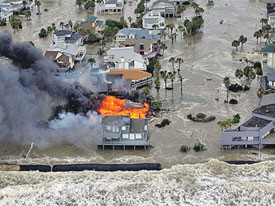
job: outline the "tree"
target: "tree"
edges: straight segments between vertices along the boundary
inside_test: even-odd
[[[163,38],[165,41],[167,33],[165,31],[161,31],[159,34],[161,38]]]
[[[44,38],[47,37],[48,33],[47,33],[46,29],[42,28],[40,31],[39,36],[40,38]]]
[[[56,27],[55,23],[52,23],[51,28],[52,26],[53,31],[56,31]]]
[[[86,10],[91,9],[93,9],[95,7],[95,3],[94,0],[87,0],[89,1],[85,2],[84,7]]]
[[[175,75],[174,74],[170,72],[169,75],[169,79],[171,80],[172,88],[173,90],[173,83],[175,79]]]
[[[272,27],[268,24],[264,25],[262,28],[263,32],[268,32],[271,28]]]
[[[22,28],[22,23],[20,19],[17,19],[13,16],[12,16],[9,21],[11,25],[12,29],[17,30],[21,28]]]
[[[24,9],[26,9],[27,2],[24,0],[22,3]]]
[[[133,20],[131,16],[129,16],[128,19],[130,26],[132,22],[132,20]]]
[[[112,39],[119,30],[119,28],[117,27],[111,28],[113,27],[108,26],[104,28],[103,33],[104,37],[107,37],[108,40]]]
[[[262,23],[262,27],[265,26],[263,25],[268,23],[268,19],[264,18],[261,18],[260,21],[261,25]]]
[[[144,0],[142,0],[138,3],[137,7],[134,12],[135,14],[142,13],[145,11]]]
[[[243,43],[244,45],[247,41],[247,37],[246,37],[243,35],[242,34],[239,38],[239,42],[241,43],[241,47],[243,48]]]
[[[26,10],[28,11],[25,11],[25,17],[29,22],[31,15],[31,14],[30,10]]]
[[[179,76],[179,80],[181,85],[181,91],[182,93],[182,88],[183,78],[180,74]]]
[[[153,26],[152,24],[152,28],[155,30],[158,29],[159,26],[155,24]]]
[[[243,71],[245,76],[246,76],[249,81],[250,76],[249,78],[251,72],[253,71],[251,67],[250,66],[246,66]]]
[[[196,2],[192,2],[191,6],[194,10],[198,8],[199,6]]]
[[[168,24],[166,27],[169,31],[170,29],[171,35],[173,32],[174,27],[175,29],[175,25],[172,23]]]
[[[78,32],[80,28],[80,27],[79,23],[75,23],[73,27],[73,30],[76,32]]]
[[[177,14],[183,14],[183,13],[186,9],[185,5],[180,4],[182,5],[178,5],[177,10]]]
[[[178,67],[178,76],[180,74],[181,66],[182,63],[184,63],[183,59],[179,57],[175,60],[176,64],[177,62],[179,66]]]
[[[172,63],[172,67],[174,73],[175,71],[174,65],[175,61],[175,58],[173,57],[172,56],[169,60],[170,63]]]
[[[167,49],[167,45],[165,43],[161,42],[160,47],[160,48],[162,51],[162,55],[164,55],[164,51]]]
[[[70,27],[72,32],[73,28],[73,24],[71,20],[69,20],[68,24]]]
[[[79,6],[79,10],[81,8],[83,4],[83,0],[76,0],[76,3],[75,4]]]
[[[232,42],[232,46],[235,47],[236,47],[236,52],[237,50],[237,49],[240,45],[240,42],[238,40],[235,40]]]
[[[65,24],[63,23],[65,22],[60,22],[59,26],[60,26],[63,31],[63,29]]]
[[[37,6],[38,14],[40,14],[40,10],[41,2],[37,0],[35,0],[35,5]]]
[[[119,23],[123,26],[121,27],[126,27],[127,29],[128,25],[127,22],[123,16],[120,18],[120,19]]]
[[[176,40],[177,34],[175,33],[172,34],[168,37],[171,39],[172,43],[172,46],[175,40]]]
[[[242,70],[243,69],[238,69],[235,71],[235,75],[237,79],[238,77],[241,81],[241,77],[242,78],[244,74]],[[242,80],[241,83],[242,85]]]
[[[156,76],[154,79],[155,87],[157,91],[158,95],[159,94],[160,86],[160,81],[159,76]]]
[[[224,84],[227,90],[227,99],[226,103],[228,103],[228,95],[230,83],[230,81],[229,77],[226,76],[223,81]]]
[[[165,90],[167,87],[167,81],[169,77],[169,75],[166,70],[165,71],[161,71],[160,73],[162,78],[164,80],[165,86]]]
[[[47,33],[51,33],[53,30],[51,26],[47,27]]]
[[[92,67],[95,62],[95,59],[93,58],[89,58],[88,61],[91,65]]]
[[[97,54],[101,56],[102,55],[106,52],[102,49],[100,47],[97,52]]]
[[[253,36],[257,39],[257,44],[258,42],[258,40],[262,35],[260,31],[256,31]]]

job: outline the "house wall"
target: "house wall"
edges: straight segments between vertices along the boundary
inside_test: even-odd
[[[275,28],[275,16],[269,16],[268,19],[268,24],[272,27],[270,28]]]
[[[224,130],[226,131],[222,132],[221,139],[221,145],[237,145],[254,144],[258,144],[259,142],[259,130],[257,131],[244,131],[228,130]],[[241,137],[241,141],[233,141],[234,136],[235,137]],[[253,137],[253,141],[248,141],[248,138],[246,137]]]

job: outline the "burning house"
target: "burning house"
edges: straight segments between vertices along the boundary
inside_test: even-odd
[[[148,141],[148,128],[149,120],[145,117],[149,110],[149,106],[146,102],[145,104],[131,102],[130,100],[120,99],[113,96],[106,96],[102,102],[100,107],[98,111],[102,116],[102,122],[103,136],[101,142],[96,143],[98,148],[102,148],[103,150],[107,147],[111,147],[113,149],[118,148],[123,148],[124,150],[128,147],[133,147],[135,150],[137,147],[141,147],[145,149],[153,145]]]

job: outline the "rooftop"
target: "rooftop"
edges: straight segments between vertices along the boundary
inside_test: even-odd
[[[156,39],[127,39],[124,43],[124,45],[129,45],[134,47],[135,52],[139,52],[140,48],[140,44],[143,44],[144,45],[144,49],[147,53],[149,51],[152,44],[157,44],[158,40]]]
[[[138,39],[142,38],[149,39],[159,39],[159,35],[153,35],[148,32],[150,31],[145,29],[139,28],[133,28],[127,29],[129,28],[125,28],[121,29],[118,33],[119,35],[119,33],[123,33],[124,35],[135,34],[135,38]]]
[[[175,3],[170,2],[167,0],[158,0],[154,2],[152,6],[153,7],[157,6],[158,5],[162,6],[162,5],[166,6],[175,7],[174,4]]]
[[[119,125],[122,125],[129,124],[130,118],[129,116],[115,115],[105,115],[107,116],[103,116],[102,119],[102,124],[107,125],[105,124],[110,124],[110,123],[114,124],[118,123],[116,124],[123,123]]]
[[[268,44],[267,46],[261,49],[261,53],[262,52],[274,53],[275,51],[275,44]]]
[[[275,118],[275,109],[274,105],[268,105],[270,106],[265,106],[257,108],[254,111],[253,109],[253,113],[261,115],[272,118]]]
[[[118,47],[116,48],[111,48],[111,49],[107,51],[107,55],[110,56],[114,56],[114,60],[117,62],[121,62],[121,58],[125,58],[126,61],[131,61],[133,60],[144,63],[142,56],[134,51],[134,47]]]
[[[142,71],[135,69],[124,69],[120,70],[114,70],[107,73],[110,74],[121,74],[123,75],[122,78],[125,79],[139,80],[145,78],[153,76],[151,75],[153,74],[143,71]]]
[[[65,37],[65,41],[76,41],[81,38],[81,35],[80,34],[72,33],[73,34],[69,37]]]
[[[271,122],[271,121],[259,118],[252,116],[254,117],[252,117],[244,123],[243,122],[242,126],[249,127],[257,127],[262,128],[264,127]]]
[[[260,105],[261,107],[264,106],[275,104],[275,93],[271,94],[268,94],[263,96],[260,102]]]
[[[55,31],[54,34],[57,36],[62,36],[72,34],[72,31],[68,30],[57,30],[59,31]]]

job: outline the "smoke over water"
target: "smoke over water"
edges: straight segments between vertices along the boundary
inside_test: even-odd
[[[12,65],[6,65],[0,64],[0,140],[9,141],[26,145],[30,144],[34,142],[35,146],[41,147],[45,147],[65,141],[75,144],[80,147],[87,145],[87,141],[95,140],[100,135],[100,120],[99,118],[84,124],[77,115],[70,114],[64,115],[64,119],[50,124],[60,124],[65,121],[69,124],[58,128],[52,129],[47,128],[47,122],[51,114],[51,108],[57,100],[69,102],[72,108],[77,110],[76,112],[86,113],[95,106],[98,106],[98,98],[94,97],[90,98],[91,92],[77,83],[72,84],[63,81],[58,77],[57,72],[58,67],[43,56],[42,52],[26,42],[20,43],[13,43],[11,33],[0,33],[0,56],[8,58],[12,61]]]
[[[163,205],[206,206],[215,206],[230,205],[234,206],[255,205],[275,205],[275,162],[271,161],[253,165],[243,165],[239,166],[226,164],[217,160],[211,160],[206,163],[190,165],[180,165],[160,171],[120,172],[94,172],[64,173],[15,172],[0,172],[0,206],[27,205],[86,205],[155,205],[157,206]]]

